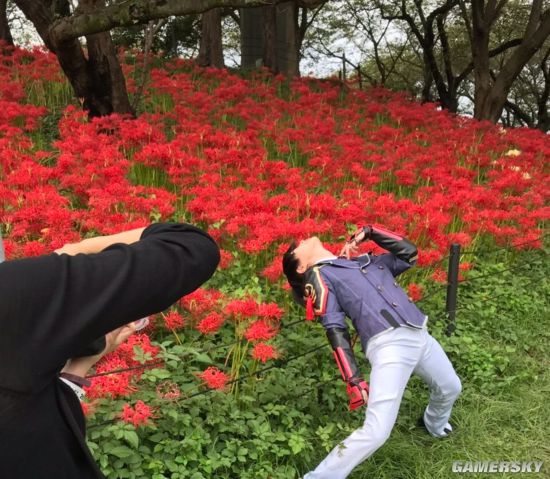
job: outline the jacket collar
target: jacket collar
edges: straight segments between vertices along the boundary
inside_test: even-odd
[[[360,256],[354,257],[348,260],[348,259],[342,257],[338,258],[331,258],[324,260],[318,261],[314,266],[328,265],[332,265],[338,267],[353,269],[361,269],[369,265],[371,261],[371,258],[369,254],[365,254]]]

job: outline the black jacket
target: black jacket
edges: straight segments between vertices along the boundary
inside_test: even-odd
[[[97,254],[72,256],[52,254],[38,257],[0,263],[0,478],[19,479],[82,479],[103,477],[86,447],[84,418],[78,400],[72,390],[59,379],[58,375],[67,359],[75,356],[93,341],[118,327],[145,316],[162,311],[180,298],[196,289],[212,275],[219,261],[219,250],[214,241],[200,229],[184,224],[155,224],[146,229],[138,242],[131,245],[116,244]]]

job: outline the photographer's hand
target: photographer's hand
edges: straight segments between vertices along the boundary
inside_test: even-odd
[[[123,326],[112,331],[105,336],[106,346],[102,352],[96,355],[70,359],[66,364],[62,371],[63,372],[82,377],[85,377],[92,366],[99,361],[102,357],[118,348],[118,346],[128,339],[136,330],[137,321],[124,326]]]

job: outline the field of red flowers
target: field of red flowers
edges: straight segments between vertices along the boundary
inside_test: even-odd
[[[220,356],[207,355],[186,386],[161,375],[140,387],[142,369],[94,378],[85,407],[91,416],[106,401],[122,400],[110,415],[135,426],[153,424],[164,413],[148,404],[147,399],[177,400],[208,387],[239,393],[234,379],[284,355],[285,349],[277,339],[288,306],[279,257],[292,239],[317,234],[336,251],[355,226],[374,222],[409,237],[420,246],[419,271],[408,279],[410,295],[419,300],[427,284],[445,280],[444,259],[452,242],[469,249],[492,244],[534,248],[540,247],[550,213],[549,138],[537,130],[512,130],[451,115],[432,104],[419,105],[400,94],[381,89],[358,91],[329,80],[301,79],[291,82],[259,72],[244,77],[228,71],[201,69],[186,61],[173,60],[153,68],[142,112],[136,120],[114,116],[89,121],[72,96],[53,56],[43,52],[18,50],[0,59],[0,221],[8,259],[43,254],[87,236],[112,233],[161,220],[184,220],[202,225],[218,240],[222,250],[221,270],[211,282],[154,320],[146,333],[137,335],[97,367],[97,374],[132,367],[151,361],[171,361],[183,351],[190,337],[196,349],[202,344],[232,343]],[[125,65],[130,92],[135,90],[132,64]],[[138,395],[143,386],[150,393]],[[463,270],[474,265],[463,262]]]

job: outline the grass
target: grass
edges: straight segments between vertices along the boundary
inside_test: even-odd
[[[453,417],[456,430],[451,438],[440,440],[432,438],[421,429],[414,427],[414,422],[399,419],[390,439],[384,446],[351,475],[350,479],[376,478],[381,479],[420,479],[449,478],[457,475],[452,470],[453,461],[544,461],[539,477],[550,477],[550,439],[548,394],[550,390],[550,374],[547,369],[540,379],[529,385],[519,385],[502,395],[485,395],[469,388],[466,384],[462,395],[455,405]],[[495,473],[490,477],[511,477],[505,473]],[[487,475],[469,473],[467,477],[480,478]],[[513,474],[513,477],[532,476],[534,474]],[[415,407],[418,417],[423,409]]]

